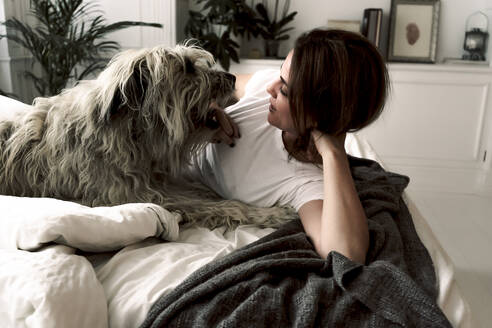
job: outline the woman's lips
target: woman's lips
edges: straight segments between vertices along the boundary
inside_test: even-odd
[[[271,112],[275,112],[276,110],[273,106],[271,102],[270,101],[269,111]]]

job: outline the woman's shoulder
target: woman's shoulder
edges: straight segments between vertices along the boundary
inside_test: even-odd
[[[236,79],[235,86],[236,89],[235,94],[238,99],[242,98],[244,95],[246,86],[253,75],[254,74],[237,74],[235,75]]]
[[[265,69],[256,72],[252,74],[246,74],[236,75],[236,88],[238,97],[241,98],[245,96],[257,96],[263,93],[267,96],[266,88],[275,78],[279,74],[278,70],[274,69]]]

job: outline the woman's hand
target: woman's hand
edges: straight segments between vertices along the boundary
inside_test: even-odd
[[[214,109],[215,113],[214,117],[219,126],[212,139],[212,143],[218,143],[223,142],[227,144],[232,147],[235,145],[234,138],[239,138],[240,136],[238,125],[234,122],[230,116],[224,112],[224,110],[220,107],[214,101],[210,104],[210,108]]]
[[[311,133],[313,139],[317,150],[322,157],[332,154],[346,154],[344,145],[346,137],[346,133],[338,136],[331,136],[333,135],[324,134],[318,130],[314,129]]]

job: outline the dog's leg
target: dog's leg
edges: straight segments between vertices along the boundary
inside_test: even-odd
[[[221,198],[209,189],[198,183],[188,183],[185,188],[169,188],[168,191],[171,196],[163,198],[161,205],[167,209],[173,211],[177,211],[181,213],[183,217],[183,225],[188,226],[198,225],[212,229],[221,226],[225,226],[228,228],[234,228],[242,224],[255,224],[262,227],[277,227],[289,220],[299,218],[296,212],[292,207],[286,206],[276,206],[269,208],[255,207],[236,200],[225,200]]]

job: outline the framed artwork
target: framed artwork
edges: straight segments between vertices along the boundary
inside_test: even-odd
[[[387,61],[404,62],[436,63],[436,54],[440,9],[440,0],[392,0],[391,4],[390,25],[390,29]]]

